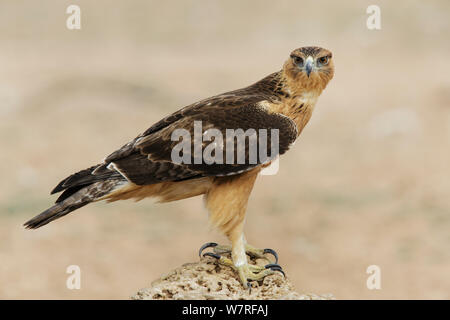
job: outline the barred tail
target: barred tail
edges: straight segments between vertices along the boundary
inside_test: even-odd
[[[69,189],[64,192],[68,192],[65,197],[60,197],[54,205],[25,223],[24,226],[29,229],[35,229],[45,225],[54,220],[66,215],[71,212],[103,197],[111,192],[117,187],[124,183],[124,179],[109,179],[102,181],[98,181],[88,185],[79,186],[74,190]]]

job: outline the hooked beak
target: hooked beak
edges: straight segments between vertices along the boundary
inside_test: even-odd
[[[310,74],[312,71],[314,65],[314,61],[312,57],[310,56],[309,55],[305,62],[305,70],[308,77],[310,76]]]

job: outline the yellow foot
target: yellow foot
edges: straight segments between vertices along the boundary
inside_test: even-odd
[[[270,264],[263,267],[249,264],[245,264],[238,267],[234,267],[237,272],[238,272],[239,276],[241,282],[245,288],[250,288],[250,281],[259,281],[263,280],[266,276],[271,275],[278,271],[285,275],[280,265],[274,264]]]
[[[244,287],[245,288],[249,288],[249,281],[262,281],[266,276],[271,275],[278,271],[282,273],[285,276],[281,266],[275,263],[270,263],[264,266],[255,265],[246,263],[237,267],[231,259],[220,255],[217,253],[229,253],[231,248],[228,246],[220,246],[214,243],[208,243],[200,248],[199,255],[201,256],[203,250],[209,247],[214,247],[214,253],[210,252],[204,253],[203,256],[209,256],[217,259],[218,263],[222,265],[229,266],[237,272],[240,280]],[[274,255],[277,261],[277,255],[272,249],[256,249],[250,246],[246,246],[246,253],[257,258],[262,258],[269,260],[263,255],[266,253],[270,253]]]
[[[275,259],[275,264],[279,263],[278,262],[278,256],[276,252],[272,249],[267,248],[265,249],[259,249],[245,243],[245,250],[248,255],[253,258],[264,259],[270,263],[272,263],[264,254],[272,254]],[[231,245],[219,245],[213,242],[210,242],[205,244],[200,248],[199,252],[199,256],[201,256],[202,252],[209,247],[213,248],[214,253],[219,254],[231,253]]]

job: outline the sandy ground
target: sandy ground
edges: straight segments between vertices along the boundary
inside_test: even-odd
[[[282,157],[278,174],[259,178],[248,208],[246,237],[254,246],[274,248],[298,292],[332,293],[339,299],[450,299],[450,193],[449,164],[450,110],[449,15],[449,1],[378,1],[382,11],[382,30],[372,32],[366,28],[366,7],[372,2],[356,1],[338,5],[338,1],[188,1],[180,4],[151,1],[129,1],[113,5],[108,1],[77,1],[82,11],[82,30],[72,31],[65,28],[65,8],[74,1],[1,1],[0,5],[0,298],[125,299],[167,271],[186,262],[197,260],[196,251],[203,242],[226,240],[209,227],[201,197],[163,205],[149,201],[91,205],[36,231],[23,230],[22,223],[53,203],[49,191],[66,175],[94,164],[164,116],[202,98],[250,84],[279,69],[291,50],[304,45],[321,45],[333,51],[337,75],[320,98],[312,119],[293,149]],[[66,289],[66,267],[77,264],[82,271],[81,290]],[[378,265],[381,269],[381,290],[367,290],[367,266]]]

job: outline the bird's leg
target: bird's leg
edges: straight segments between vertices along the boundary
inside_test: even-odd
[[[231,238],[232,242],[231,248],[228,246],[220,246],[214,243],[209,243],[203,246],[200,250],[200,254],[206,247],[214,247],[216,253],[205,253],[204,256],[210,256],[216,258],[220,264],[232,267],[238,274],[240,280],[244,287],[247,289],[250,281],[258,281],[262,280],[267,276],[273,274],[277,271],[281,272],[284,275],[281,267],[277,264],[270,263],[264,266],[249,264],[247,258],[246,253],[252,252],[248,255],[259,256],[268,260],[264,255],[264,249],[256,249],[246,244],[243,234],[235,238],[236,239]],[[231,259],[221,255],[218,253],[228,253],[231,252]]]
[[[231,249],[232,258],[235,270],[237,270],[240,280],[244,287],[248,289],[249,281],[258,281],[263,279],[267,276],[276,272],[270,267],[268,268],[260,266],[248,264],[245,247],[245,239],[243,233],[241,235],[232,240],[232,250]]]
[[[208,192],[205,196],[205,204],[210,214],[209,218],[213,225],[222,231],[228,238],[231,242],[231,250],[221,246],[215,250],[225,250],[225,252],[231,252],[231,259],[216,253],[206,253],[202,255],[210,256],[218,259],[219,263],[232,267],[238,274],[240,280],[244,287],[248,288],[248,282],[254,280],[261,280],[277,271],[283,272],[279,265],[270,263],[265,266],[261,266],[254,264],[250,264],[247,259],[246,250],[246,242],[244,237],[243,230],[245,219],[245,214],[249,196],[260,169],[256,169],[234,176],[216,178]],[[264,256],[264,250],[260,251],[247,245],[249,255],[254,254],[258,256]],[[217,244],[208,244],[203,247],[217,247]],[[271,254],[273,250],[267,252]]]

